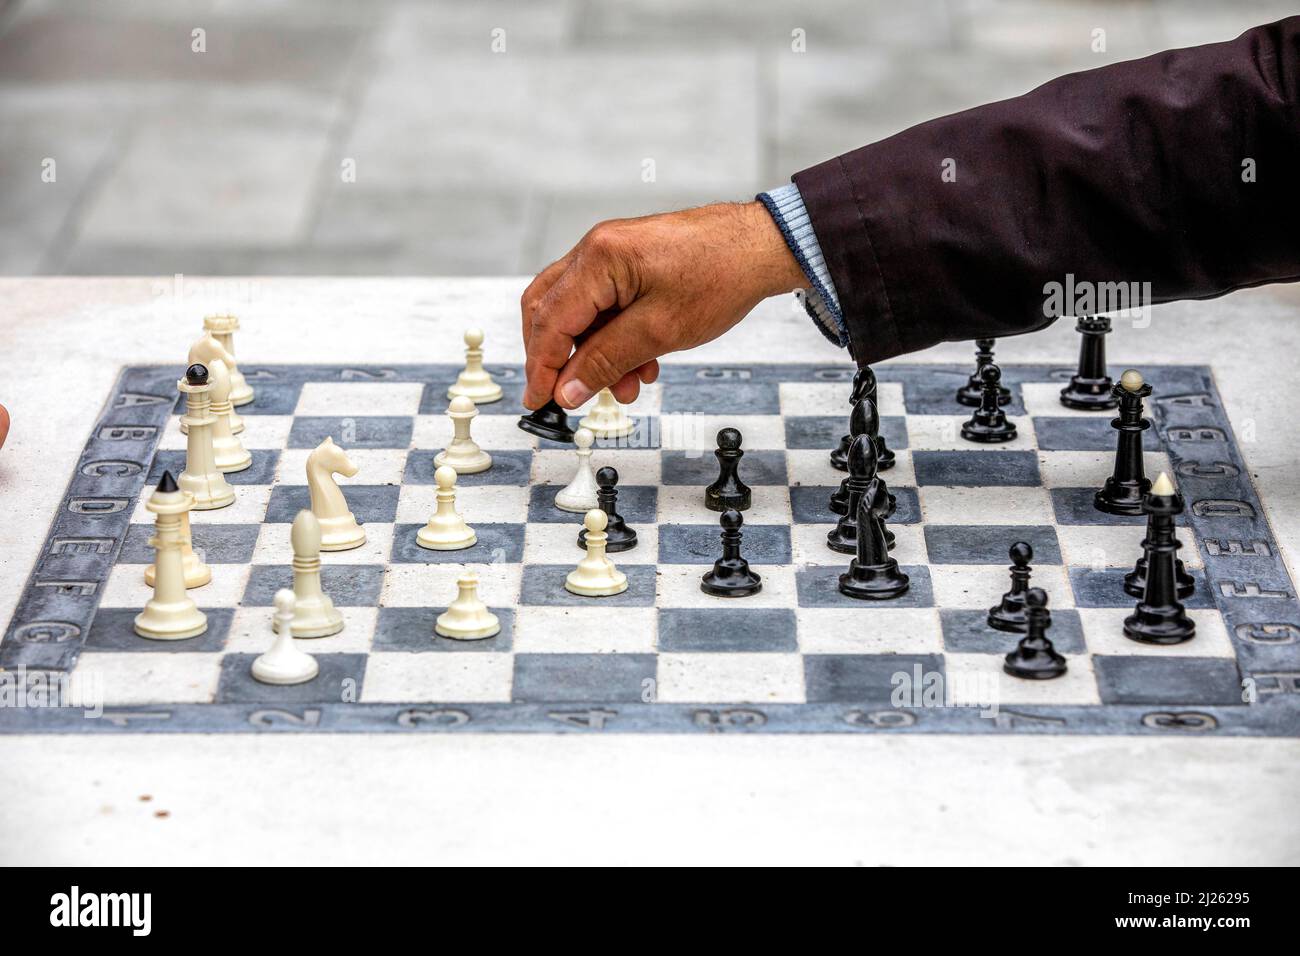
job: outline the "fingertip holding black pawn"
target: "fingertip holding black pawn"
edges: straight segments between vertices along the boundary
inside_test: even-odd
[[[752,503],[752,490],[740,479],[738,471],[740,461],[743,457],[741,432],[734,428],[728,427],[720,430],[716,436],[717,446],[715,454],[719,464],[719,477],[705,489],[705,506],[710,510],[719,512],[729,509],[741,511],[748,510]]]
[[[208,384],[209,378],[209,372],[206,366],[200,363],[193,363],[186,370],[185,376],[187,384],[191,386],[202,386]]]
[[[1028,585],[1031,575],[1030,563],[1033,558],[1033,551],[1030,544],[1022,541],[1012,544],[1008,552],[1012,563],[1010,568],[1011,588],[1002,597],[1000,603],[989,610],[987,621],[990,627],[1001,631],[1023,633],[1026,627],[1026,595],[1029,589]]]
[[[1006,655],[1003,668],[1006,673],[1015,677],[1036,680],[1052,679],[1064,675],[1068,669],[1066,659],[1055,650],[1045,633],[1051,624],[1047,593],[1042,588],[1030,588],[1026,593],[1026,634],[1019,642],[1016,649]]]
[[[574,431],[571,427],[565,410],[553,399],[538,409],[521,417],[516,424],[520,429],[542,438],[563,443],[572,443],[574,439]]]
[[[610,553],[618,553],[633,549],[639,543],[636,531],[627,525],[625,520],[617,511],[617,485],[619,478],[617,471],[613,467],[605,466],[596,471],[597,494],[597,505],[605,513],[607,518],[605,550]],[[586,531],[585,526],[579,533],[577,541],[580,548],[586,549]]]
[[[738,510],[728,509],[723,511],[720,517],[722,555],[714,564],[713,568],[702,576],[700,588],[705,594],[722,597],[742,597],[758,593],[762,587],[761,576],[753,571],[741,553],[743,516]]]
[[[979,370],[983,391],[980,405],[971,418],[962,425],[961,436],[967,440],[982,443],[998,443],[1011,441],[1017,437],[1016,425],[1008,420],[999,402],[999,394],[1001,371],[997,365],[990,363]]]

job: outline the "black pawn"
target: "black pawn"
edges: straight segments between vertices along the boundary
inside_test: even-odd
[[[1176,553],[1179,546],[1175,538],[1174,517],[1183,511],[1183,501],[1178,494],[1152,494],[1145,496],[1143,509],[1151,518],[1147,556],[1145,590],[1134,611],[1124,622],[1124,632],[1127,637],[1139,642],[1165,645],[1183,643],[1195,636],[1195,624],[1187,615],[1184,606],[1177,600]]]
[[[718,432],[716,456],[720,468],[719,477],[705,490],[705,506],[710,510],[720,512],[730,509],[745,511],[751,507],[752,499],[751,489],[738,477],[738,464],[744,453],[741,449],[742,435],[736,428],[724,428]]]
[[[1000,405],[1000,368],[991,362],[979,371],[983,387],[983,391],[980,405],[971,418],[962,425],[961,436],[967,440],[982,443],[999,443],[1013,440],[1017,434],[1016,426],[1008,420]]]
[[[878,403],[878,391],[877,380],[874,372],[869,366],[861,366],[854,377],[850,400],[851,409],[850,424],[850,432],[842,437],[838,446],[830,454],[830,464],[838,470],[846,471],[848,450],[853,438],[862,432],[854,431],[852,411],[865,400],[871,402],[874,410]],[[875,425],[871,427],[870,432],[877,447],[878,470],[886,470],[894,466],[896,458],[895,453],[888,448],[884,438],[880,433],[878,411],[876,411]]]
[[[1119,415],[1109,423],[1118,431],[1117,453],[1113,473],[1094,497],[1094,507],[1106,513],[1121,515],[1138,515],[1144,513],[1143,500],[1151,486],[1150,480],[1145,477],[1142,446],[1143,432],[1150,427],[1150,422],[1143,417],[1143,399],[1151,394],[1152,389],[1135,370],[1127,370],[1112,390],[1119,403]]]
[[[867,435],[859,435],[850,446],[849,462],[849,474],[845,481],[848,495],[847,506],[844,514],[827,536],[827,544],[830,549],[841,553],[856,554],[857,548],[858,526],[857,522],[859,509],[864,494],[879,490],[885,497],[887,508],[888,494],[882,483],[877,482],[877,467],[875,446]]]
[[[720,516],[722,555],[714,564],[713,569],[702,576],[700,588],[704,593],[722,597],[742,597],[757,593],[762,589],[761,577],[750,569],[748,562],[740,553],[742,537],[741,528],[744,519],[739,511],[727,508]]]
[[[1011,676],[1028,679],[1050,679],[1064,675],[1068,669],[1065,658],[1056,651],[1045,633],[1051,624],[1050,613],[1047,607],[1048,597],[1042,588],[1030,588],[1026,594],[1026,636],[1020,640],[1016,649],[1006,655],[1003,667],[1004,671]]]
[[[1138,558],[1133,569],[1125,575],[1123,588],[1127,594],[1140,598],[1144,595],[1147,570],[1149,562],[1148,550],[1153,539],[1153,516],[1149,515],[1146,534],[1142,541],[1143,556]],[[1195,590],[1195,580],[1186,569],[1182,558],[1176,558],[1175,566],[1176,595],[1180,601],[1191,596]],[[1175,545],[1180,546],[1175,537]]]
[[[990,627],[1003,631],[1023,633],[1026,629],[1026,595],[1029,589],[1028,584],[1031,576],[1030,563],[1034,557],[1031,545],[1025,542],[1016,542],[1009,548],[1009,556],[1012,562],[1010,569],[1011,587],[1003,596],[999,605],[992,607],[989,611],[987,621]]]
[[[207,367],[202,364],[195,363],[189,366],[186,371],[185,376],[187,384],[191,386],[199,386],[206,385],[209,380],[209,373]]]
[[[976,339],[976,356],[977,366],[975,372],[971,374],[966,385],[957,391],[956,400],[959,404],[975,408],[980,405],[983,392],[983,382],[981,376],[983,368],[993,363],[995,338]],[[1010,390],[1000,386],[998,402],[1002,405],[1008,404],[1011,400]]]
[[[570,427],[566,411],[552,399],[535,411],[520,418],[517,423],[519,428],[539,437],[562,443],[572,443],[574,438],[574,430]]]
[[[839,591],[847,596],[858,599],[883,600],[894,598],[906,592],[910,586],[909,576],[901,571],[896,560],[889,556],[885,533],[884,521],[888,508],[887,492],[879,482],[872,482],[868,491],[862,495],[858,503],[856,549],[848,570],[839,577]]]
[[[613,467],[605,466],[596,471],[597,493],[597,504],[607,515],[606,540],[606,552],[614,553],[632,550],[637,544],[637,535],[634,529],[628,527],[624,519],[617,511],[617,483],[619,479],[617,471]],[[586,549],[586,531],[585,526],[579,533],[577,541],[580,548]]]
[[[1104,410],[1116,407],[1118,401],[1113,392],[1113,380],[1106,374],[1105,337],[1111,330],[1111,320],[1107,316],[1079,317],[1075,328],[1081,335],[1078,370],[1060,394],[1060,402],[1067,407],[1084,410]]]

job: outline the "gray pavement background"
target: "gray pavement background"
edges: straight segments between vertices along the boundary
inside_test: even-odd
[[[745,199],[805,166],[937,115],[1023,92],[1054,76],[1164,49],[1228,38],[1253,25],[1298,12],[1296,0],[747,0],[426,0],[0,0],[0,274],[301,274],[478,275],[529,273],[566,251],[593,222],[723,199]],[[195,29],[205,31],[206,52],[192,50]],[[795,30],[803,31],[805,50],[792,49]],[[1105,51],[1094,50],[1096,30],[1105,32]],[[355,163],[355,181],[343,181],[346,162]]]

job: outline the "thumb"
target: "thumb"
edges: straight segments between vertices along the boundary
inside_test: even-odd
[[[557,379],[556,393],[562,405],[573,409],[587,401],[603,388],[612,388],[630,373],[655,360],[662,354],[657,311],[643,302],[635,302],[608,322],[580,340],[574,353],[565,364]]]

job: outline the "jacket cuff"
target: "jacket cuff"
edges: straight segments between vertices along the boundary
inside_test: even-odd
[[[817,327],[828,340],[840,347],[848,346],[849,340],[837,293],[806,208],[797,186],[790,184],[759,194],[757,198],[769,212],[810,284],[810,289],[799,297]]]

